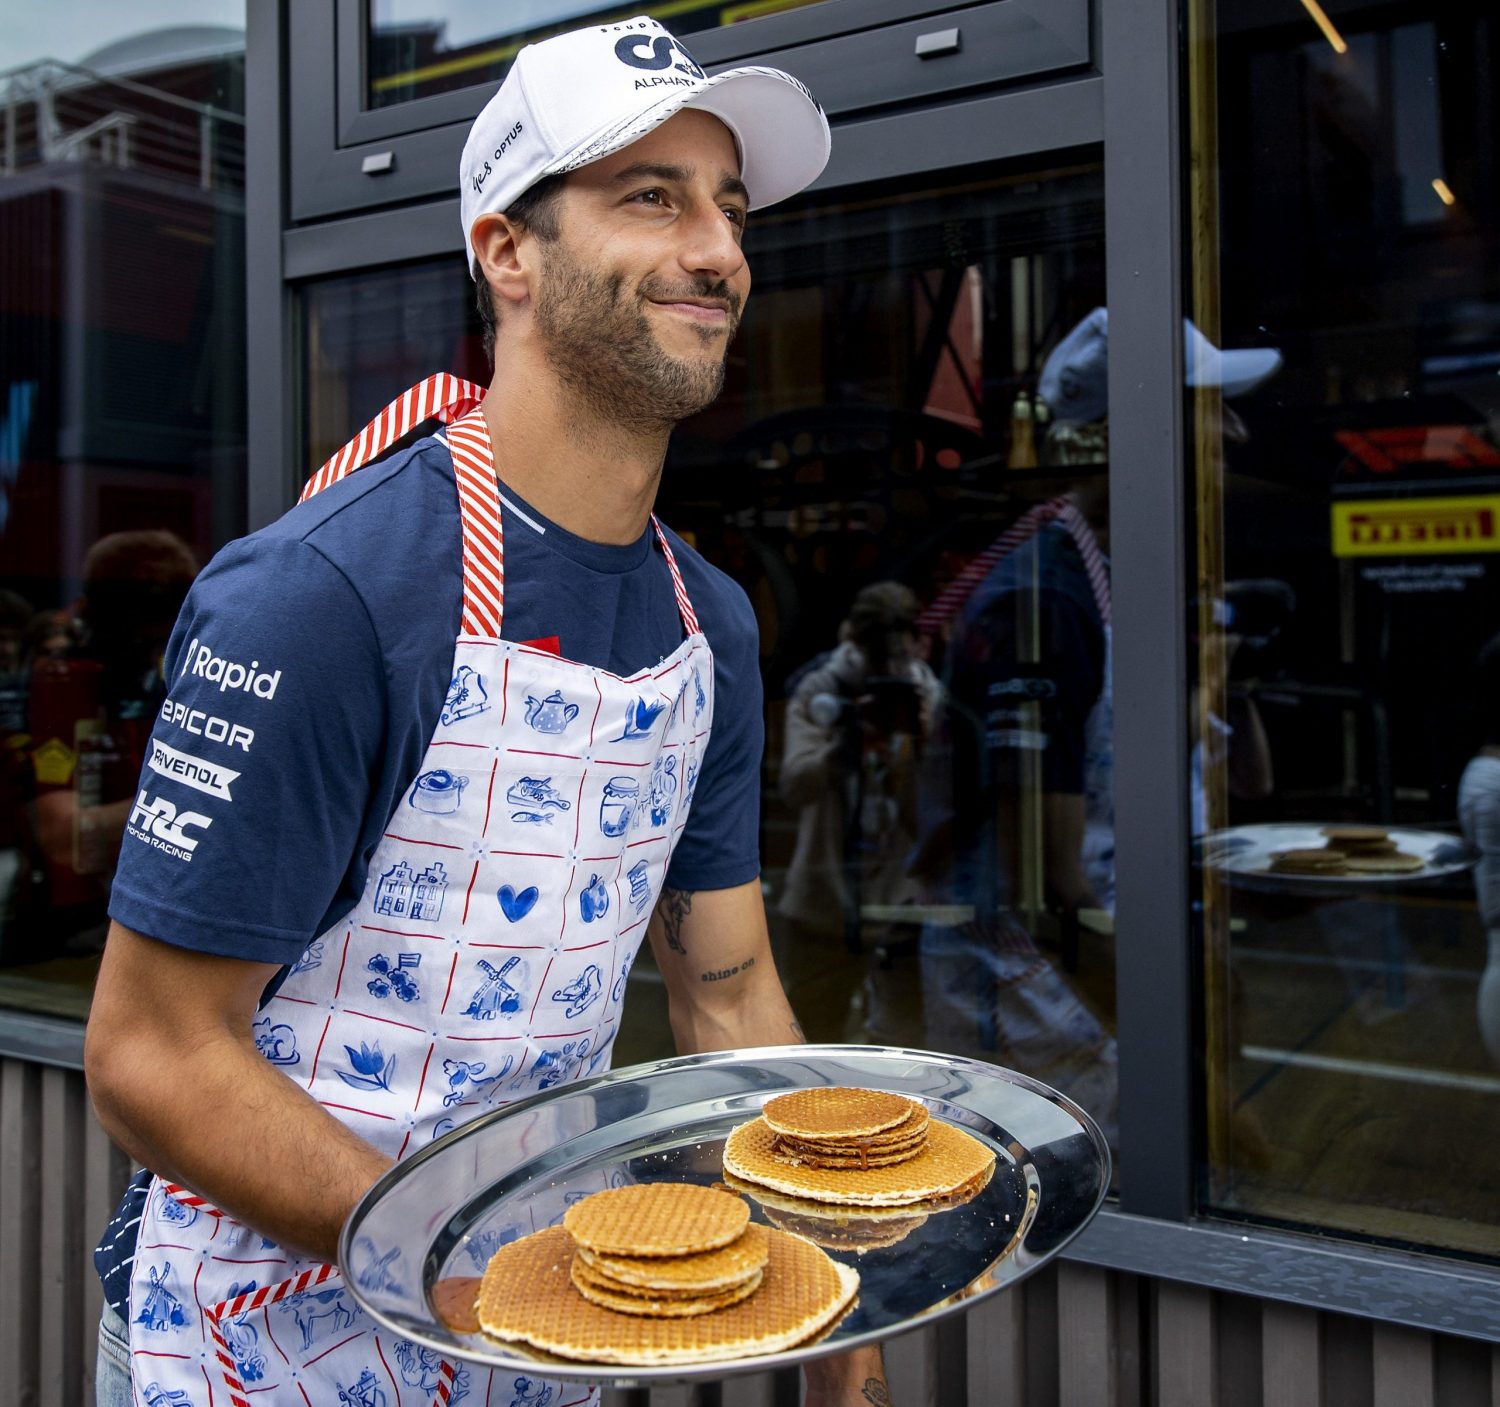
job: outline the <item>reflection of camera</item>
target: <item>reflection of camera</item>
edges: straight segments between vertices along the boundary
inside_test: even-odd
[[[920,693],[916,685],[909,680],[890,676],[873,676],[864,682],[858,707],[860,719],[884,733],[917,734],[920,730]]]

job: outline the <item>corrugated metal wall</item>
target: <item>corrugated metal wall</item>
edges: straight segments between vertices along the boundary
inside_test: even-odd
[[[97,1325],[102,1297],[90,1260],[94,1239],[105,1225],[131,1172],[129,1162],[108,1140],[92,1114],[81,1073],[0,1058],[0,1366],[0,1396],[7,1407],[92,1407]]]
[[[891,1342],[886,1351],[896,1407],[1500,1407],[1500,1347],[1069,1263],[1060,1263],[961,1318]],[[129,1174],[128,1160],[110,1144],[91,1114],[80,1073],[0,1058],[0,1407],[91,1407],[99,1292],[88,1255]],[[798,1374],[745,1376],[700,1388],[606,1393],[606,1407],[797,1407]]]

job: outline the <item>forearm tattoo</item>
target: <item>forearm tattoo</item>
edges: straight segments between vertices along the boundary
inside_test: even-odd
[[[866,1401],[877,1407],[891,1407],[892,1400],[886,1385],[879,1379],[873,1377],[866,1380],[862,1390],[862,1395]]]
[[[755,966],[755,959],[752,955],[740,963],[730,967],[706,971],[699,975],[702,982],[713,982],[725,980],[735,976]]]
[[[659,906],[665,935],[669,948],[678,955],[686,955],[686,950],[681,937],[684,922],[691,913],[693,897],[693,892],[667,888],[663,892]]]

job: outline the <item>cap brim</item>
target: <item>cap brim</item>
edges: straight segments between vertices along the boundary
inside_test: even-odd
[[[1220,382],[1224,395],[1233,396],[1251,391],[1279,370],[1283,361],[1282,355],[1278,350],[1270,348],[1252,348],[1221,351]]]
[[[593,136],[553,162],[546,175],[579,169],[635,142],[688,106],[714,114],[729,127],[737,142],[751,210],[786,200],[808,186],[824,170],[831,148],[830,128],[821,108],[802,83],[778,69],[745,66],[718,74],[687,91],[677,90],[643,110]]]

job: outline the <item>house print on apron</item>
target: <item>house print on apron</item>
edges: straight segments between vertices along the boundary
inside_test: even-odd
[[[350,1128],[398,1160],[478,1114],[608,1067],[628,973],[687,817],[713,718],[713,661],[665,536],[652,519],[683,622],[684,642],[662,662],[627,679],[501,638],[504,591],[501,507],[479,387],[440,375],[407,392],[311,479],[304,498],[372,459],[425,418],[443,419],[459,491],[465,600],[445,703],[418,773],[406,787],[372,859],[362,900],[343,921],[318,936],[253,1023],[260,1052]],[[591,1400],[591,1389],[451,1363],[374,1325],[355,1302],[342,1277],[376,1287],[400,1251],[358,1242],[344,1271],[291,1254],[182,1188],[155,1180],[142,1221],[128,1307],[135,1400],[184,1407],[421,1407],[473,1398],[492,1407],[566,1407]]]

